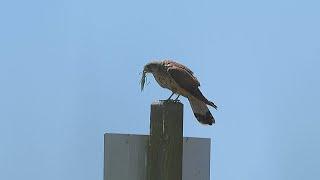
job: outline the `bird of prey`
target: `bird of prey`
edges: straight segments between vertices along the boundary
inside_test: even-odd
[[[143,70],[141,82],[141,91],[143,90],[147,73],[152,73],[155,79],[162,88],[170,89],[172,93],[168,99],[169,100],[174,94],[178,95],[176,99],[177,101],[180,95],[185,96],[189,100],[191,107],[196,118],[200,123],[205,124],[211,125],[215,123],[215,120],[208,108],[207,105],[211,106],[217,109],[217,106],[212,102],[206,99],[199,89],[200,84],[199,82],[190,69],[183,65],[179,63],[169,60],[162,61],[154,61],[149,63],[145,65]]]

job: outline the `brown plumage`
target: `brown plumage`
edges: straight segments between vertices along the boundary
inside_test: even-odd
[[[206,99],[199,89],[200,84],[199,82],[190,69],[183,65],[179,63],[168,60],[163,61],[157,61],[151,62],[145,65],[144,68],[141,83],[141,91],[143,89],[145,82],[146,73],[152,73],[155,79],[161,87],[166,88],[172,91],[173,93],[169,98],[170,99],[173,94],[177,94],[186,97],[189,101],[194,114],[198,121],[203,124],[207,124],[211,125],[215,123],[215,120],[212,115],[207,106],[209,105],[217,109],[217,106],[212,102]]]

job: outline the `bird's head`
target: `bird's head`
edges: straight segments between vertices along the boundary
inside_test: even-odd
[[[158,69],[160,64],[161,64],[161,62],[155,61],[148,63],[144,66],[143,72],[148,73],[152,73]]]
[[[147,73],[152,73],[156,71],[157,71],[157,70],[161,64],[162,63],[158,61],[155,61],[148,63],[144,66],[142,74],[141,83],[140,81],[141,87],[141,92],[144,88],[144,86],[146,81],[146,77]]]

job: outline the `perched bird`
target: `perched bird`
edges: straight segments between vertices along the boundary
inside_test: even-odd
[[[215,123],[215,120],[208,108],[207,105],[209,105],[217,109],[217,106],[212,102],[206,99],[199,89],[200,84],[196,77],[195,77],[190,69],[183,65],[179,63],[169,60],[162,61],[157,61],[151,62],[145,65],[142,73],[141,86],[141,91],[143,90],[147,73],[152,73],[155,79],[162,88],[170,89],[172,93],[168,99],[169,100],[174,94],[178,94],[177,98],[174,100],[178,100],[179,96],[181,95],[185,97],[189,100],[191,107],[195,116],[200,123],[205,124],[211,125]]]

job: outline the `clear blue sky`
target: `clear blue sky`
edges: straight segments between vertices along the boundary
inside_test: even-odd
[[[320,179],[320,117],[319,113],[320,91],[320,2],[315,0],[280,0],[257,1],[249,0],[237,1],[233,0],[221,1],[173,1],[166,0],[159,2],[144,1],[68,0],[43,1],[39,0],[23,1],[10,0],[0,2],[0,180],[30,179],[35,180],[103,180],[103,134],[107,132],[149,134],[149,111],[152,101],[166,98],[170,95],[169,91],[160,88],[152,78],[144,92],[140,93],[139,78],[143,65],[152,59],[172,58],[178,60],[191,68],[201,82],[201,89],[205,95],[219,106],[218,111],[213,111],[217,123],[214,127],[202,126],[195,120],[187,100],[180,98],[185,105],[184,114],[184,135],[188,136],[212,138],[211,179],[228,180],[283,180]]]

